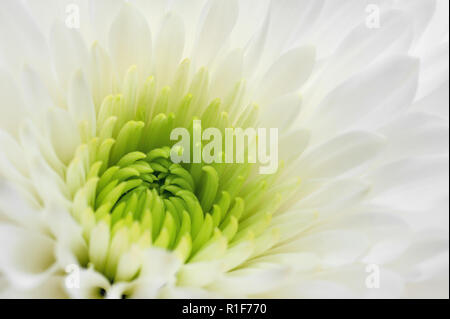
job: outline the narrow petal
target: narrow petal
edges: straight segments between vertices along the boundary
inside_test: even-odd
[[[17,136],[18,131],[18,127],[21,120],[26,113],[26,109],[22,98],[20,92],[11,76],[6,72],[0,69],[0,101],[2,101],[2,105],[0,117],[0,127],[6,130],[14,136]]]
[[[49,135],[51,138],[54,149],[61,161],[67,164],[73,157],[76,148],[80,143],[80,136],[77,127],[72,118],[68,112],[64,110],[55,108],[49,111],[47,116]]]
[[[401,53],[408,49],[412,41],[413,35],[413,29],[410,19],[402,12],[392,10],[381,14],[380,18],[383,22],[383,27],[376,29],[367,28],[366,21],[362,22],[346,36],[333,55],[327,61],[325,66],[320,73],[320,79],[314,84],[313,88],[316,94],[325,94],[357,72],[365,68],[381,56],[390,54]]]
[[[405,101],[412,100],[415,90],[412,91],[410,83],[414,84],[417,80],[419,64],[417,60],[413,58],[401,56],[394,56],[375,64],[367,70],[349,80],[337,88],[329,94],[327,96],[316,109],[314,115],[309,119],[304,118],[305,124],[314,123],[314,128],[318,133],[313,137],[318,140],[324,137],[334,135],[344,129],[348,129],[352,127],[353,123],[360,123],[363,117],[373,126],[379,124],[379,121],[370,121],[372,113],[386,103],[391,103],[392,107],[397,106],[396,111],[399,112],[402,106],[404,108],[409,105]],[[402,101],[401,104],[392,103]],[[392,88],[402,88],[395,90]]]
[[[174,74],[183,55],[185,43],[185,29],[183,20],[175,13],[168,13],[165,17],[160,31],[158,37],[155,48],[155,58],[158,62],[156,65],[156,72],[159,85],[162,87],[171,83],[173,74]]]
[[[243,64],[243,54],[241,49],[236,49],[231,52],[223,59],[219,62],[217,67],[212,76],[211,87],[211,98],[225,98],[242,78]]]
[[[69,29],[61,22],[54,24],[50,36],[50,46],[52,54],[53,62],[60,85],[63,90],[67,90],[68,88],[70,79],[75,71],[87,65],[88,57],[88,53],[84,41],[77,29]]]
[[[75,268],[72,273],[74,277],[74,282],[72,282],[72,285],[65,285],[65,289],[67,294],[72,298],[77,299],[99,299],[105,297],[108,293],[111,288],[109,281],[102,275],[92,269]]]
[[[290,242],[280,248],[280,250],[287,252],[310,252],[318,255],[321,259],[321,265],[325,267],[334,267],[353,263],[360,258],[361,258],[368,247],[369,241],[365,235],[357,231],[339,230],[331,230],[329,231],[317,232]]]
[[[119,14],[115,19],[111,26],[109,33],[109,51],[119,79],[123,78],[130,66],[135,65],[137,66],[141,76],[148,76],[150,68],[152,47],[152,35],[146,20],[139,11],[130,4],[126,3],[122,7]]]
[[[282,285],[288,277],[291,272],[290,268],[272,264],[268,269],[260,268],[247,268],[233,271],[224,275],[209,286],[211,290],[220,292],[227,295],[235,295],[236,291],[236,287],[239,287],[239,293],[244,296],[263,293]]]
[[[68,296],[64,289],[64,276],[54,275],[45,280],[44,282],[37,286],[31,289],[20,289],[13,286],[9,286],[4,289],[0,289],[0,298],[5,299],[66,299]]]
[[[96,132],[96,118],[94,101],[86,80],[81,70],[77,70],[74,74],[70,82],[68,96],[68,107],[69,111],[75,122],[78,126],[84,122],[88,123],[89,132],[91,136],[95,136]]]
[[[309,178],[320,179],[318,178],[336,177],[358,167],[366,162],[374,159],[385,143],[385,139],[379,135],[367,132],[359,131],[354,131],[338,136],[323,144],[313,149],[298,160],[300,161],[294,166],[298,168],[298,175],[305,180]]]
[[[381,205],[414,211],[424,209],[429,209],[431,204],[442,195],[448,194],[448,156],[436,156],[438,157],[409,158],[386,164],[377,169],[368,176],[368,179],[372,181],[372,192],[374,203]]]
[[[265,105],[261,113],[260,127],[267,128],[277,128],[281,131],[288,130],[293,122],[297,119],[299,114],[301,110],[301,106],[302,100],[299,94],[293,93],[295,94],[290,94],[276,98],[273,102],[268,105]]]
[[[414,113],[409,113],[405,116],[393,121],[381,129],[380,133],[386,136],[388,144],[383,152],[383,161],[393,161],[413,156],[448,154],[449,150],[448,123],[439,117],[423,113],[416,112]]]
[[[41,115],[43,111],[51,107],[55,106],[54,102],[45,84],[41,79],[38,73],[34,69],[29,66],[25,66],[22,73],[22,89],[24,100],[28,107],[33,113],[37,113],[37,115]]]

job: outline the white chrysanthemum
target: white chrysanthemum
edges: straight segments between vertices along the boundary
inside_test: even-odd
[[[120,0],[0,0],[0,297],[150,298],[243,297],[448,297],[448,2],[427,0],[283,0],[135,0],[125,3]],[[252,164],[173,165],[168,155],[170,129],[180,126],[189,128],[196,117],[209,127],[278,127],[280,131],[280,167],[276,175],[257,175]]]

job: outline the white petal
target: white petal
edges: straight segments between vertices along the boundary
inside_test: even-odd
[[[416,158],[406,159],[384,165],[372,173],[367,177],[372,181],[373,189],[374,203],[381,205],[385,205],[399,209],[406,209],[412,211],[428,209],[435,201],[439,196],[448,195],[448,157]]]
[[[298,116],[301,110],[301,106],[302,100],[299,94],[294,93],[276,98],[273,102],[268,105],[265,105],[262,111],[260,127],[267,128],[278,128],[282,131],[288,130],[290,126],[295,120]]]
[[[167,286],[163,288],[159,297],[165,299],[218,299],[224,297],[220,295],[206,289],[190,287]]]
[[[296,240],[283,245],[281,249],[286,252],[310,252],[318,255],[321,259],[321,265],[325,267],[334,267],[342,265],[354,263],[359,258],[361,258],[368,247],[369,241],[365,235],[357,231],[341,230],[331,230],[322,232],[314,233],[308,236],[304,236]]]
[[[173,0],[171,6],[171,10],[177,13],[185,22],[190,21],[200,21],[202,13],[205,14],[204,9],[206,4],[208,0],[192,0],[188,1],[180,0]],[[186,51],[191,53],[195,46],[195,39],[197,35],[199,26],[197,22],[193,24],[185,24],[186,38]],[[157,2],[141,0],[150,6],[150,9]],[[150,13],[155,10],[149,9]]]
[[[227,273],[210,285],[209,288],[214,291],[233,296],[238,293],[242,296],[246,296],[254,294],[260,294],[271,290],[283,284],[283,282],[287,279],[291,272],[291,268],[273,264],[269,269],[261,268],[245,268]]]
[[[55,172],[61,176],[65,175],[64,174],[64,164],[60,161],[53,148],[51,141],[43,136],[43,133],[39,126],[36,126],[34,122],[30,120],[25,120],[22,124],[20,128],[19,136],[21,145],[25,154],[25,160],[29,161],[28,160],[34,157],[44,157],[45,159]],[[42,125],[42,123],[38,122],[37,125]]]
[[[110,231],[109,226],[104,222],[100,221],[91,231],[89,249],[89,260],[100,269],[103,268],[106,261],[110,242]]]
[[[355,231],[362,232],[369,241],[374,253],[378,244],[385,245],[389,243],[389,250],[383,252],[383,255],[371,255],[369,250],[365,253],[364,261],[372,261],[381,264],[398,257],[403,244],[409,245],[409,241],[411,233],[410,229],[406,223],[398,213],[397,211],[393,211],[383,207],[362,207],[353,214],[343,214],[343,217],[331,224],[323,226],[330,230],[335,229],[340,229],[343,231]],[[374,259],[376,257],[381,259]]]
[[[0,291],[0,298],[5,299],[65,299],[68,297],[64,289],[64,277],[56,275],[53,275],[45,280],[45,281],[36,287],[29,289],[19,289],[16,287],[7,287]]]
[[[407,51],[413,36],[411,28],[411,20],[406,17],[405,14],[396,10],[390,10],[381,14],[380,18],[383,22],[381,27],[377,29],[372,29],[367,27],[367,22],[365,21],[352,30],[350,34],[344,39],[336,51],[337,56],[332,58],[341,59],[345,58],[347,63],[342,66],[342,70],[346,67],[354,68],[354,70],[358,70],[374,60],[383,54],[393,54]]]
[[[338,299],[354,298],[356,297],[355,293],[350,289],[343,284],[330,281],[320,280],[301,280],[298,284],[294,284],[274,292],[273,295],[268,294],[269,299],[272,296],[276,298],[293,298],[316,299],[333,299],[340,298]]]
[[[423,206],[431,206],[424,209],[412,210],[397,211],[398,216],[402,218],[413,230],[418,231],[423,231],[432,229],[437,230],[444,230],[448,232],[449,218],[449,198],[448,193],[442,192],[439,191],[437,196],[432,198],[431,203]],[[429,218],[424,218],[424,216],[429,216]]]
[[[410,113],[405,116],[394,121],[381,129],[380,133],[387,137],[387,144],[382,156],[384,162],[392,161],[413,156],[448,154],[449,149],[448,126],[447,122],[438,117],[423,113]]]
[[[310,76],[315,64],[315,50],[311,47],[302,47],[293,49],[283,55],[272,65],[264,76],[260,85],[258,88],[259,95],[257,101],[270,101],[279,96],[298,90]]]
[[[164,250],[153,248],[146,250],[144,256],[144,260],[142,270],[141,269],[142,276],[145,276],[149,279],[154,277],[157,281],[161,277],[168,277],[173,276],[180,264],[179,259],[173,254]]]
[[[263,56],[264,51],[264,47],[266,43],[266,40],[269,28],[270,21],[268,14],[263,23],[263,24],[258,31],[251,40],[250,40],[245,52],[244,61],[245,75],[250,78],[254,74],[258,67]]]
[[[87,28],[91,27],[90,23],[91,15],[89,11],[89,0],[24,0],[34,19],[44,35],[48,35],[54,21],[58,19],[66,22],[69,28],[74,28],[78,27],[74,23],[76,19],[79,19],[79,26],[83,34],[87,33]],[[109,0],[109,4],[113,2],[113,0]],[[78,14],[78,17],[74,16]]]
[[[140,269],[142,263],[141,259],[142,255],[140,248],[132,246],[129,251],[125,253],[120,257],[116,273],[116,277],[115,277],[117,281],[128,281],[132,279]]]
[[[433,15],[435,11],[436,7],[436,0],[411,0],[407,1],[403,0],[398,0],[397,6],[408,13],[413,19],[414,25],[415,38],[418,40],[425,30]]]
[[[104,98],[109,95],[113,93],[112,88],[113,88],[114,80],[110,57],[109,57],[104,49],[99,44],[95,44],[91,47],[90,58],[90,66],[91,64],[90,72],[92,80],[92,92],[96,108],[97,112],[98,111]]]
[[[0,112],[0,128],[5,129],[13,135],[17,134],[19,124],[24,117],[26,113],[26,109],[25,107],[19,91],[14,81],[10,75],[4,71],[0,69],[0,101],[2,101],[2,106]]]
[[[88,59],[88,53],[84,41],[77,29],[68,29],[61,21],[53,25],[50,37],[50,45],[52,53],[54,67],[61,87],[63,90],[67,90],[70,79],[75,71],[86,66]]]
[[[164,250],[152,248],[145,251],[143,257],[143,262],[140,274],[139,279],[135,281],[130,291],[130,296],[133,298],[148,298],[157,297],[160,292],[161,287],[167,284],[174,283],[176,274],[181,264],[180,260],[173,254]]]
[[[53,204],[61,205],[63,207],[68,207],[69,203],[68,201],[69,195],[68,197],[69,192],[63,180],[49,165],[43,157],[37,155],[28,159],[30,170],[30,178],[32,181],[36,191],[39,194],[40,202],[47,206]]]
[[[175,13],[168,13],[165,17],[160,31],[158,37],[155,48],[155,58],[158,62],[156,65],[156,72],[159,86],[164,86],[170,84],[173,79],[173,76],[183,55],[184,49],[185,33],[183,20]]]
[[[71,115],[77,125],[79,125],[84,122],[87,122],[91,136],[95,136],[96,132],[96,119],[95,108],[93,98],[87,83],[83,74],[81,70],[77,70],[74,74],[71,79],[69,87],[68,98],[68,108]]]
[[[304,33],[307,33],[314,26],[314,22],[321,11],[324,1],[322,0],[289,0],[285,1],[271,1],[269,10],[270,18],[270,27],[267,39],[267,45],[265,49],[265,57],[263,61],[266,63],[271,59],[276,58],[286,49],[290,49],[294,45],[298,43]]]
[[[267,19],[270,0],[246,0],[244,1],[239,1],[239,16],[234,30],[232,34],[231,40],[234,45],[241,48],[245,47],[259,33],[260,35],[261,27],[267,29]],[[263,49],[258,53],[263,53]]]
[[[99,41],[104,48],[107,44],[107,37],[109,29],[112,23],[120,11],[121,7],[123,6],[124,0],[97,0],[95,1],[89,1],[89,9],[92,16],[91,20],[92,26],[92,30],[95,32],[94,39]]]
[[[64,110],[55,108],[49,111],[47,115],[48,126],[48,130],[54,149],[61,161],[67,164],[73,157],[76,148],[80,143],[80,136],[78,132],[78,129],[72,118],[68,112]]]
[[[446,80],[435,89],[415,103],[412,109],[417,111],[430,113],[441,117],[448,120],[449,118],[449,89],[448,91],[449,84],[449,80],[448,73],[447,71]]]
[[[449,253],[447,252],[434,258],[425,264],[427,269],[423,271],[428,275],[423,280],[408,284],[407,291],[407,298],[413,298],[417,299],[424,298],[436,298],[449,299],[449,276],[448,267]]]
[[[0,13],[0,38],[3,44],[0,48],[0,68],[7,70],[13,73],[17,72],[23,64],[25,48],[23,43],[21,43],[21,39],[17,36],[17,32],[14,31],[14,27],[10,21],[4,18],[4,14],[5,10]]]
[[[289,266],[293,268],[295,272],[303,272],[310,271],[316,269],[319,264],[319,260],[316,254],[309,253],[283,253],[279,254],[268,254],[264,256],[257,258],[249,264],[251,265],[252,263],[265,262],[283,265]]]
[[[202,26],[199,33],[196,48],[193,54],[195,59],[195,63],[198,67],[203,66],[207,66],[217,55],[219,51],[227,40],[237,20],[238,14],[238,2],[235,0],[209,0],[208,7]]]
[[[280,212],[277,216],[274,217],[271,223],[275,229],[279,229],[279,242],[288,242],[293,238],[303,233],[318,221],[317,210],[289,210],[284,212]],[[273,253],[278,252],[284,252],[283,248],[274,247],[272,250]]]
[[[327,142],[315,148],[300,158],[298,163],[294,165],[298,168],[297,173],[301,178],[305,180],[309,178],[320,179],[318,178],[336,177],[358,167],[366,162],[374,159],[385,143],[385,139],[379,135],[367,132],[359,131],[354,131],[338,136]]]
[[[364,262],[368,264],[375,264],[380,265],[385,264],[397,258],[409,247],[410,243],[410,236],[403,236],[402,232],[400,235],[391,235],[385,239],[377,242],[371,247],[367,254],[364,258]]]
[[[109,290],[107,292],[105,299],[120,299],[129,298],[132,287],[132,283],[124,282],[120,282],[113,284]]]
[[[440,255],[448,253],[449,244],[448,239],[448,234],[441,234],[434,232],[423,232],[417,234],[416,240],[409,247],[396,261],[390,264],[390,267],[400,273],[411,281],[421,281],[433,274],[427,273],[427,271],[434,271],[431,269],[427,269],[426,264],[435,258],[440,256]]]
[[[0,253],[2,257],[0,260],[0,270],[6,275],[7,279],[16,286],[24,288],[31,288],[40,284],[56,271],[55,265],[54,246],[54,242],[51,238],[35,232],[32,232],[23,228],[5,224],[0,224],[0,241],[2,244],[0,247]]]
[[[222,270],[220,267],[218,262],[197,262],[183,265],[177,275],[177,285],[181,286],[194,287],[202,287],[216,281],[218,277],[222,274]]]
[[[309,131],[303,130],[296,130],[285,135],[281,136],[281,139],[279,143],[279,158],[287,163],[289,163],[297,158],[304,152],[308,145],[310,139],[310,135]],[[295,145],[294,147],[291,145]]]
[[[2,50],[6,48],[7,58],[7,66],[13,71],[17,72],[21,68],[23,63],[28,63],[37,67],[39,71],[47,77],[51,76],[51,69],[49,65],[49,54],[47,46],[47,42],[44,36],[40,31],[36,21],[22,1],[6,0],[2,2],[2,12],[0,15],[0,20],[3,22],[0,28],[6,32],[6,41],[2,41],[2,46],[0,50],[0,56]],[[0,32],[1,37],[2,32]]]
[[[250,258],[254,250],[254,243],[250,241],[244,241],[234,246],[228,248],[225,254],[220,260],[220,262],[224,271],[228,271],[234,268],[243,263]]]
[[[327,60],[326,65],[321,72],[319,82],[315,82],[313,88],[316,94],[325,94],[348,78],[356,72],[366,68],[371,63],[381,56],[401,52],[405,52],[408,48],[412,40],[413,34],[411,22],[404,14],[397,11],[390,11],[381,14],[382,27],[375,29],[368,28],[365,20],[348,35],[344,39],[334,54]]]
[[[354,264],[335,269],[331,269],[318,274],[317,279],[323,281],[340,285],[350,290],[353,295],[353,298],[399,298],[402,296],[404,289],[404,280],[400,275],[385,267],[378,267],[379,271],[379,288],[368,288],[366,281],[368,277],[374,271],[365,264]],[[325,298],[338,298],[339,294],[332,295],[327,291],[323,291]],[[344,293],[343,297],[347,298],[352,297]],[[318,290],[316,293],[320,293]]]
[[[242,78],[243,62],[243,54],[241,49],[236,49],[231,52],[223,59],[218,63],[218,67],[214,72],[212,76],[211,87],[211,98],[225,98]]]
[[[433,91],[437,89],[443,84],[448,81],[449,75],[449,45],[447,41],[431,49],[425,54],[421,56],[421,72],[419,80],[419,86],[417,94],[417,99],[421,99],[432,93]]]
[[[314,138],[318,140],[327,136],[336,135],[337,132],[351,128],[354,123],[360,124],[362,117],[372,126],[380,125],[379,121],[372,118],[374,110],[387,104],[391,107],[392,111],[399,111],[408,106],[407,100],[411,101],[415,93],[414,86],[412,91],[410,85],[416,82],[418,74],[418,61],[412,58],[404,56],[394,56],[375,64],[367,70],[358,75],[353,77],[330,93],[317,108],[312,118],[304,119],[305,125],[312,125],[317,132]],[[386,115],[381,118],[385,121],[390,118]],[[400,101],[403,102],[400,104],[392,103]]]
[[[56,244],[55,255],[60,266],[64,268],[68,265],[77,264],[86,261],[88,256],[86,241],[83,236],[83,230],[79,223],[73,218],[71,212],[67,209],[53,201],[46,208],[44,212],[44,217],[47,222],[47,226],[48,228],[56,239]]]
[[[448,43],[449,31],[449,18],[448,20],[449,3],[448,1],[438,0],[436,3],[436,7],[432,18],[420,40],[415,49],[414,52],[420,55],[429,50],[430,48],[442,43],[445,39]],[[404,1],[402,2],[406,4],[408,2]],[[428,9],[425,11],[429,11],[429,7]]]
[[[34,189],[28,178],[23,175],[22,174],[3,153],[0,153],[0,176],[15,184],[18,190],[19,190],[27,195],[29,200],[33,202]],[[35,199],[34,204],[38,205]]]
[[[142,77],[148,76],[150,68],[152,47],[152,35],[146,20],[139,11],[130,4],[126,3],[122,7],[119,14],[115,19],[111,26],[109,33],[109,51],[118,76],[121,81],[130,66],[136,65]]]
[[[24,98],[25,103],[27,103],[28,107],[33,113],[37,113],[39,116],[42,111],[55,106],[55,105],[44,82],[41,79],[38,73],[32,68],[28,66],[25,66],[22,75],[22,90]]]
[[[297,208],[306,209],[311,208],[309,209],[315,208],[319,210],[322,215],[328,207],[334,214],[347,205],[354,205],[362,201],[366,196],[369,193],[370,185],[361,181],[353,179],[339,179],[331,182],[316,192],[300,200],[295,206]]]
[[[171,4],[172,0],[154,0],[150,1],[146,0],[129,0],[129,2],[136,6],[137,10],[138,8],[146,18],[151,30],[157,30],[161,27],[161,23],[167,10],[168,10]],[[187,21],[192,21],[191,19]]]
[[[39,211],[33,209],[33,208],[26,204],[26,199],[10,184],[2,182],[0,184],[0,214],[6,217],[8,221],[14,222],[18,225],[37,231],[44,229],[44,224],[41,219],[41,215]]]
[[[14,140],[12,136],[6,132],[0,129],[0,148],[4,153],[5,157],[11,162],[22,175],[27,176],[28,170],[26,162],[24,156],[24,151],[18,143]]]

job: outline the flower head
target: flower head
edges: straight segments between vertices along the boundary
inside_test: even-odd
[[[6,296],[98,298],[265,297],[385,297],[448,296],[448,285],[441,280],[448,272],[448,46],[445,30],[445,1],[344,1],[290,0],[286,1],[216,0],[50,1],[2,1],[0,63],[0,117],[0,295]],[[241,145],[236,133],[257,128],[277,128],[277,169],[263,175],[252,151],[270,138],[260,133],[242,136]],[[224,151],[207,146],[202,129],[215,129],[210,136]],[[188,146],[182,146],[173,138],[177,129],[187,133]],[[214,157],[209,161],[199,157],[205,153]]]

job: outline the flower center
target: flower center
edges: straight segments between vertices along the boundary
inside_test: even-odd
[[[247,240],[259,239],[262,252],[274,243],[266,238],[274,235],[274,231],[269,229],[271,217],[281,202],[281,195],[274,186],[279,174],[257,176],[254,164],[244,163],[238,164],[172,163],[170,156],[171,148],[176,142],[170,140],[170,131],[177,127],[184,127],[192,131],[192,124],[195,119],[202,119],[202,125],[223,130],[227,127],[248,127],[256,124],[257,109],[252,105],[236,116],[229,116],[239,103],[243,84],[237,84],[236,90],[222,101],[215,99],[208,105],[207,71],[202,68],[192,80],[188,93],[176,86],[163,88],[158,91],[155,80],[151,77],[141,86],[137,85],[137,68],[131,67],[122,86],[123,93],[107,96],[97,110],[96,135],[92,136],[86,123],[81,123],[80,128],[86,142],[78,148],[66,172],[66,183],[73,199],[73,215],[83,227],[84,236],[89,248],[87,263],[106,275],[111,281],[129,281],[139,275],[143,249],[153,246],[173,251],[185,263],[216,258],[228,248]],[[184,76],[185,60],[182,64],[174,82],[179,84]]]

